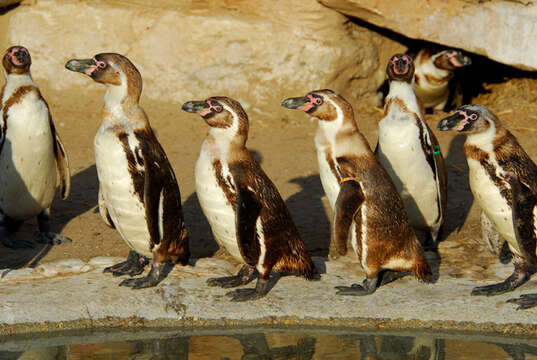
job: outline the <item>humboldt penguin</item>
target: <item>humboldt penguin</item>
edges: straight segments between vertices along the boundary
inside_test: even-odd
[[[308,279],[316,278],[312,261],[286,206],[275,186],[246,147],[249,127],[248,117],[239,102],[227,97],[211,97],[202,101],[190,101],[181,106],[183,110],[192,113],[198,113],[210,127],[209,131],[202,145],[201,151],[195,167],[195,177],[196,191],[202,209],[210,225],[216,241],[240,262],[245,263],[235,276],[208,279],[208,285],[228,288],[246,284],[258,277],[255,289],[240,289],[228,293],[232,301],[243,301],[257,299],[267,294],[269,290],[268,281],[271,271],[284,272],[296,272]]]
[[[36,215],[38,225],[37,242],[55,244],[72,241],[67,237],[50,231],[50,208],[59,182],[61,199],[67,199],[70,189],[70,169],[65,149],[55,128],[49,108],[30,72],[31,58],[29,51],[23,46],[11,46],[6,52],[2,60],[6,81],[0,93],[1,100],[0,131],[0,239],[5,246],[13,248],[32,246],[30,241],[14,239],[13,233],[25,220]]]
[[[347,241],[350,235],[352,247],[366,273],[366,278],[361,285],[355,284],[349,287],[344,286],[338,287],[338,295],[364,295],[373,293],[381,282],[385,283],[390,278],[394,279],[410,271],[420,280],[429,282],[433,276],[426,261],[423,249],[410,224],[401,199],[390,177],[372,153],[366,140],[359,130],[355,122],[352,107],[343,97],[330,90],[325,89],[310,92],[304,97],[289,98],[283,101],[282,106],[291,109],[299,109],[319,119],[317,132],[315,139],[320,176],[323,187],[334,212],[332,226],[332,238],[339,253],[343,255],[347,253]]]
[[[141,274],[152,257],[152,265],[149,273],[146,277],[124,279],[119,285],[135,288],[142,288],[154,286],[164,279],[176,263],[187,264],[190,255],[188,237],[184,222],[179,187],[173,170],[149,123],[147,116],[139,104],[142,88],[142,76],[128,58],[114,53],[101,53],[90,59],[77,60],[73,59],[67,62],[66,68],[72,71],[83,73],[95,81],[104,84],[107,88],[104,98],[104,106],[101,124],[94,139],[94,146],[99,184],[99,209],[106,223],[116,228],[131,250],[126,261],[104,269],[104,272],[110,272],[115,276],[128,275],[133,276]]]
[[[471,59],[460,51],[452,49],[436,52],[429,48],[422,48],[415,57],[415,75],[414,90],[416,95],[422,102],[425,109],[432,109],[438,111],[445,110],[451,95],[452,99],[456,106],[460,106],[462,101],[462,94],[460,90],[456,88],[456,84],[452,80],[456,70],[471,65]],[[459,97],[458,102],[453,98]]]
[[[413,60],[408,55],[399,54],[393,56],[388,63],[386,71],[390,82],[390,86],[384,109],[384,116],[379,124],[379,137],[376,152],[377,157],[392,179],[402,199],[411,223],[415,228],[425,231],[428,237],[425,244],[435,247],[444,221],[447,204],[447,174],[441,150],[437,140],[423,118],[423,112],[415,95],[412,86],[414,71]]]
[[[442,131],[452,130],[467,135],[464,147],[469,169],[469,181],[472,192],[487,221],[482,221],[482,226],[489,226],[483,233],[488,234],[498,233],[506,240],[513,255],[514,272],[504,281],[497,284],[475,287],[472,291],[472,295],[495,295],[508,292],[524,284],[533,272],[532,266],[537,265],[536,255],[535,204],[535,195],[537,191],[537,167],[520,145],[515,137],[506,129],[489,109],[480,105],[466,105],[457,109],[454,114],[438,122],[438,129]]]

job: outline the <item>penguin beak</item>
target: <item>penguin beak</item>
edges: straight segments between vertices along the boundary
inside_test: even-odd
[[[289,109],[300,109],[310,102],[310,99],[306,97],[296,97],[294,98],[289,98],[284,100],[280,105]]]
[[[194,113],[200,113],[205,110],[209,109],[209,104],[205,101],[191,101],[184,103],[182,106],[182,110],[187,112]]]
[[[65,66],[68,70],[76,72],[79,72],[87,75],[91,74],[91,70],[95,65],[93,59],[72,59],[67,62]]]
[[[459,130],[460,126],[458,125],[464,120],[464,116],[458,113],[456,113],[453,115],[445,118],[439,121],[437,128],[438,130],[443,131],[455,130],[455,129]]]

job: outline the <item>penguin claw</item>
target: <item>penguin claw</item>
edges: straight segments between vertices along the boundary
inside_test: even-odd
[[[231,288],[246,284],[245,283],[241,276],[228,276],[230,277],[210,278],[207,281],[207,285],[212,287],[216,286],[224,288]]]
[[[515,309],[518,310],[522,310],[530,308],[537,306],[537,294],[523,294],[518,298],[512,298],[507,300],[506,302],[509,303],[517,304],[519,306]]]
[[[231,297],[230,301],[239,302],[247,301],[251,300],[255,300],[265,296],[267,294],[259,293],[256,289],[250,288],[246,289],[237,289],[226,293],[226,296]]]
[[[371,293],[365,289],[365,288],[358,284],[353,284],[349,287],[350,286],[336,286],[335,288],[339,290],[336,293],[336,295],[359,296],[363,296]]]
[[[125,286],[130,287],[133,289],[139,289],[151,287],[156,286],[160,281],[161,280],[148,276],[147,277],[137,278],[132,278],[123,280],[119,285],[120,286]]]
[[[63,243],[69,243],[73,240],[66,236],[59,234],[51,232],[37,232],[36,234],[36,238],[38,242],[42,244],[59,245]]]

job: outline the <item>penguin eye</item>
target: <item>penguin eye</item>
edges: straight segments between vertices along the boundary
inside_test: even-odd
[[[213,108],[214,111],[218,113],[222,112],[223,108],[223,107],[219,105],[215,105]]]
[[[318,106],[322,104],[323,103],[323,99],[319,97],[315,97],[314,100],[314,104]]]
[[[97,63],[97,67],[101,69],[104,69],[106,67],[106,63],[101,61],[98,61]]]
[[[468,117],[472,120],[476,120],[478,118],[477,114],[474,113],[472,114]]]

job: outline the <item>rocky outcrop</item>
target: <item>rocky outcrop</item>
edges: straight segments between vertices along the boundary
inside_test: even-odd
[[[323,6],[314,0],[292,0],[267,2],[262,0],[240,1],[177,2],[168,0],[153,2],[134,0],[110,1],[40,0],[32,5],[22,5],[7,14],[8,18],[3,20],[5,29],[4,47],[17,43],[29,47],[34,63],[32,70],[37,81],[50,81],[52,88],[81,92],[102,87],[64,69],[65,62],[72,57],[89,57],[100,52],[119,52],[129,57],[141,72],[144,79],[144,97],[176,102],[178,106],[187,100],[204,98],[213,95],[227,95],[240,100],[247,110],[273,117],[289,113],[279,106],[282,99],[319,88],[331,88],[354,100],[365,94],[373,93],[375,84],[370,79],[377,66],[377,52],[372,40],[372,32],[354,25],[344,16]]]
[[[396,2],[377,0],[318,0],[323,4],[344,14],[358,18],[377,26],[389,29],[413,39],[425,40],[483,55],[496,61],[527,70],[537,70],[537,52],[534,45],[537,41],[537,4],[531,2],[497,1],[488,2],[463,0],[412,0]]]

